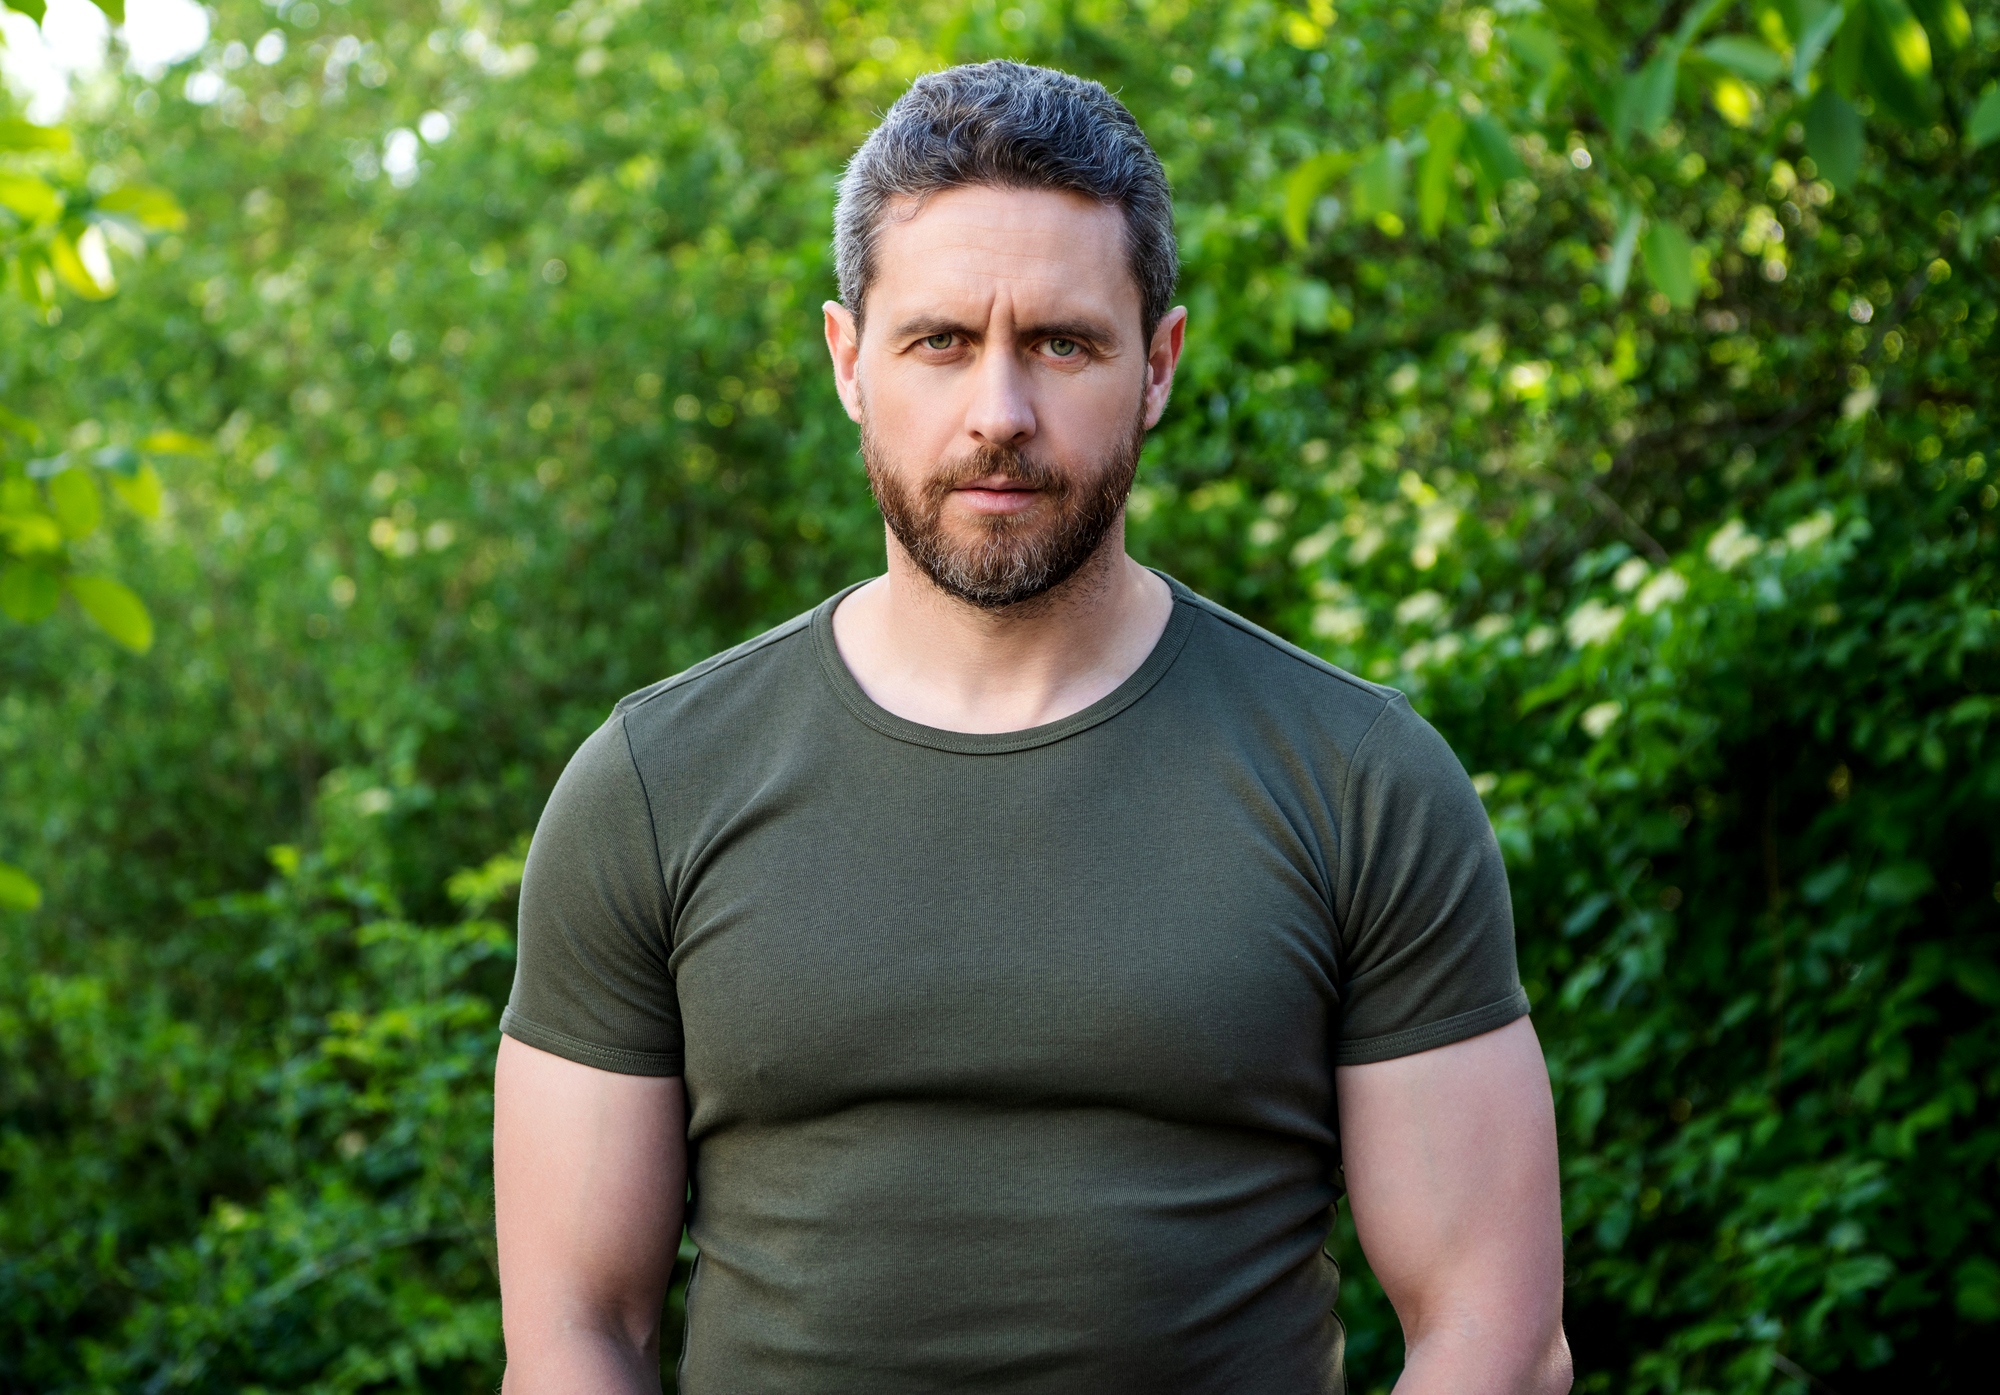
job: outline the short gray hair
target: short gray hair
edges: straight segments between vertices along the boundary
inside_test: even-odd
[[[875,245],[888,206],[899,199],[922,199],[951,188],[982,185],[1073,192],[1122,209],[1129,265],[1141,295],[1143,329],[1148,338],[1170,307],[1179,271],[1170,192],[1162,165],[1131,113],[1102,84],[1048,68],[995,59],[923,75],[897,100],[849,163],[841,180],[835,212],[835,259],[841,300],[858,318],[876,271]]]

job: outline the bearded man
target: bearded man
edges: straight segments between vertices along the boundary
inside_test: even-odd
[[[1547,1076],[1517,976],[1505,872],[1479,800],[1450,750],[1398,694],[1333,669],[1129,558],[1122,522],[1144,435],[1165,409],[1186,332],[1165,174],[1134,120],[1100,85],[999,61],[924,76],[892,109],[846,170],[835,219],[840,299],[823,310],[833,369],[887,527],[887,569],[783,626],[625,699],[573,758],[540,819],[523,885],[517,981],[504,1019],[496,1088],[496,1191],[510,1393],[658,1390],[661,1308],[685,1222],[699,1253],[689,1291],[680,1387],[687,1394],[956,1392],[1302,1394],[1342,1390],[1337,1270],[1322,1249],[1341,1194],[1408,1338],[1403,1395],[1566,1390],[1555,1134]]]

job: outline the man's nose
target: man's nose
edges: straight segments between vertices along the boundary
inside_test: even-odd
[[[981,355],[974,374],[973,399],[967,408],[966,431],[983,444],[1002,447],[1023,445],[1036,433],[1036,419],[1026,374],[1012,349],[990,349]]]

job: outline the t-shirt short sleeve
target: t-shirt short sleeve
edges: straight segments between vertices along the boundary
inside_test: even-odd
[[[1337,1065],[1364,1064],[1432,1049],[1506,1025],[1529,1011],[1516,966],[1511,902],[1501,854],[1479,797],[1445,741],[1397,695],[1391,699],[1355,750],[1341,804],[1336,903],[1342,950],[1342,1021],[1333,1056]]]
[[[512,991],[500,1030],[531,1046],[594,1067],[626,1074],[675,1076],[683,1070],[684,1052],[680,1009],[670,968],[671,922],[650,803],[634,760],[622,716],[616,714],[587,740],[568,764],[541,817],[528,854],[521,888],[518,959]]]

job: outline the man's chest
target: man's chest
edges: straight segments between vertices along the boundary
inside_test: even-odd
[[[1338,1021],[1336,935],[1327,906],[1325,832],[1234,766],[1183,758],[1151,762],[959,757],[925,751],[891,772],[810,761],[764,783],[693,837],[669,875],[676,893],[674,969],[697,1132],[737,1124],[776,1124],[891,1099],[1122,1109],[1228,1125],[1281,1126],[1328,1110],[1327,1045]]]

